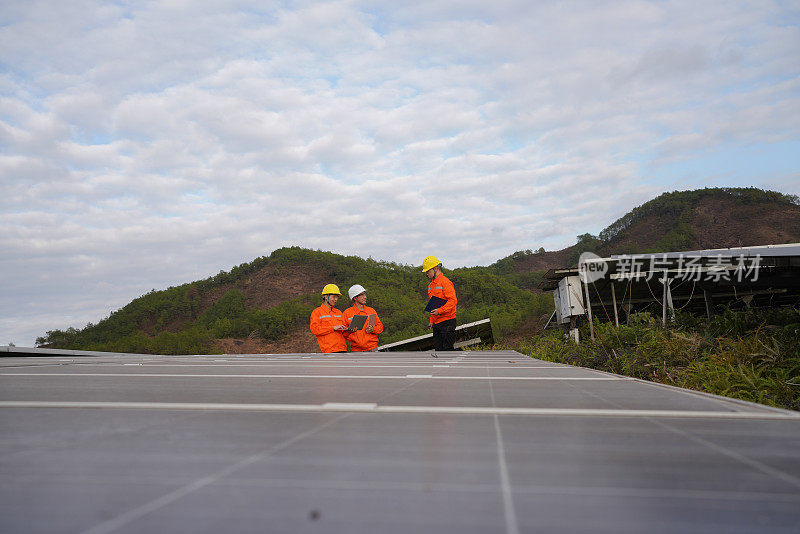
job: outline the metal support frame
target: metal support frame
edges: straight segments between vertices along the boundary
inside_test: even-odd
[[[663,285],[662,296],[662,325],[666,325],[667,311],[667,300],[668,284],[667,273],[666,269],[663,273],[663,277],[661,281]]]
[[[711,320],[714,312],[713,311],[714,308],[712,292],[709,290],[704,288],[703,290],[705,307],[708,320]]]
[[[786,289],[770,289],[768,290],[761,290],[749,291],[745,293],[737,293],[740,298],[747,295],[782,295],[788,292]],[[653,302],[652,298],[639,298],[635,299],[626,299],[620,306],[621,311],[626,311],[634,307],[628,304],[640,304]],[[689,300],[689,295],[672,295],[672,301],[682,301]],[[732,292],[722,292],[718,293],[714,293],[714,296],[724,297],[737,296]],[[608,300],[598,301],[599,305],[611,306],[614,301]]]
[[[544,330],[546,330],[549,326],[550,324],[556,316],[557,314],[557,310],[554,310],[550,317],[546,323],[543,329]]]
[[[668,276],[668,271],[664,269],[661,281],[663,285],[662,302],[662,324],[666,325],[668,316],[671,323],[675,318],[675,314],[670,285],[672,281]]]
[[[569,336],[573,339],[576,344],[579,344],[580,340],[579,335],[579,330],[577,326],[577,322],[575,316],[570,316]]]
[[[591,303],[589,291],[589,282],[582,279],[584,277],[580,277],[581,283],[584,287],[585,291],[585,296],[586,300],[585,305],[585,309],[587,313],[587,317],[589,322],[591,340],[595,341],[591,308]]]
[[[604,282],[595,284],[599,305],[607,308],[610,304],[614,309],[614,325],[619,326],[621,316],[625,323],[633,310],[642,309],[654,311],[659,302],[657,295],[650,286],[650,295],[640,287],[634,288],[632,283],[659,277],[664,285],[662,289],[662,321],[664,325],[676,319],[675,302],[683,303],[681,309],[686,308],[691,303],[693,310],[704,305],[708,319],[713,318],[715,301],[731,302],[730,297],[748,307],[767,305],[798,305],[800,301],[800,285],[796,273],[800,263],[800,243],[786,244],[648,254],[620,255],[600,259],[609,267]],[[538,285],[543,289],[554,289],[565,279],[583,275],[580,262],[577,268],[552,269],[545,276],[546,280]],[[581,292],[585,297],[584,313],[590,323],[590,333],[594,340],[593,315],[590,280],[580,280],[587,285]],[[692,273],[697,276],[690,291],[684,290],[677,280],[686,280],[685,258],[692,258]],[[732,284],[708,285],[700,281],[700,274],[713,275],[721,271]],[[644,264],[650,262],[650,270],[631,269],[629,273],[623,261],[640,260]],[[627,282],[624,299],[620,302],[616,296],[616,282]],[[742,284],[741,269],[748,275],[753,274],[752,284]],[[697,296],[696,288],[703,291],[703,303],[690,301]],[[738,258],[738,262],[721,262],[719,258]],[[733,282],[733,275],[737,275],[738,284]],[[608,284],[612,295],[607,299]],[[673,295],[672,282],[678,294]]]

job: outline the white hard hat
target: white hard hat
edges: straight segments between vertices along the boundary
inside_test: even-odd
[[[353,300],[354,298],[362,293],[366,292],[366,289],[362,286],[358,284],[351,286],[348,292],[350,300]]]

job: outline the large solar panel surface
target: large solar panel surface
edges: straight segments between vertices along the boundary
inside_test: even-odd
[[[800,523],[800,414],[528,358],[510,350],[488,352],[414,353],[176,356],[65,356],[0,358],[0,532],[138,533],[143,532],[459,532],[798,532]]]

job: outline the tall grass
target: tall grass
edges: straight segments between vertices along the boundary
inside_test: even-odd
[[[665,327],[649,313],[635,314],[628,323],[617,328],[608,323],[595,323],[595,341],[589,339],[588,324],[581,328],[581,344],[577,345],[558,331],[551,331],[512,348],[536,358],[581,366],[778,407],[800,410],[800,308],[738,311],[727,310],[710,321],[687,315],[679,316],[674,324]]]

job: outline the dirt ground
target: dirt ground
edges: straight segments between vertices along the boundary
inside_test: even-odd
[[[500,341],[504,344],[513,345],[528,341],[543,332],[544,326],[549,318],[549,314],[545,315],[539,316],[533,316],[526,319],[519,325],[515,331],[508,334]]]

